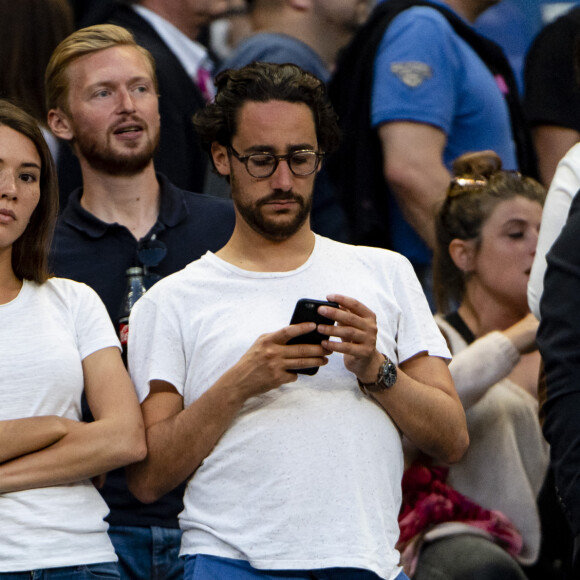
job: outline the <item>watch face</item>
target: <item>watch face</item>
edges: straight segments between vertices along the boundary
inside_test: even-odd
[[[384,388],[388,388],[392,387],[395,383],[397,379],[397,371],[396,367],[393,362],[387,359],[383,365],[382,370],[382,377],[381,382]]]
[[[359,387],[364,394],[367,395],[383,391],[392,387],[395,383],[397,379],[397,367],[393,362],[384,355],[385,360],[380,366],[376,382],[372,383],[363,383],[358,379],[357,379]]]

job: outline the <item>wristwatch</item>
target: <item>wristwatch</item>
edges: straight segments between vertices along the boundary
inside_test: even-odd
[[[357,379],[360,390],[366,395],[381,392],[389,389],[396,383],[397,377],[397,367],[387,356],[383,354],[385,359],[379,369],[376,381],[371,383],[364,383]]]

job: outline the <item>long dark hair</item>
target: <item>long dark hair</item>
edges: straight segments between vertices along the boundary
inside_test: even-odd
[[[27,279],[39,283],[44,283],[49,276],[48,269],[48,256],[53,233],[58,213],[58,189],[56,172],[53,160],[45,140],[37,123],[31,115],[7,101],[0,99],[0,126],[6,126],[28,138],[35,146],[41,160],[40,189],[40,196],[38,204],[33,212],[28,225],[23,233],[12,245],[12,265],[15,275],[20,279]]]
[[[440,312],[447,313],[452,305],[461,302],[465,291],[466,274],[455,265],[449,251],[449,244],[455,239],[480,241],[481,229],[499,203],[520,196],[543,205],[545,197],[545,189],[535,180],[513,171],[503,171],[501,160],[494,151],[483,151],[481,152],[467,153],[457,158],[453,164],[454,177],[449,186],[446,198],[439,211],[436,220],[436,245],[433,264],[435,303]]]

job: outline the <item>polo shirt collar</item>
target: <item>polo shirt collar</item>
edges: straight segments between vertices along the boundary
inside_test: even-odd
[[[156,176],[160,186],[160,208],[157,222],[146,237],[166,227],[174,227],[187,217],[189,212],[184,199],[184,192],[175,187],[164,175],[157,172]],[[78,188],[71,193],[61,218],[70,226],[84,233],[89,237],[97,239],[103,237],[109,229],[125,227],[115,223],[108,223],[101,220],[81,206],[80,202],[82,195],[82,188]]]

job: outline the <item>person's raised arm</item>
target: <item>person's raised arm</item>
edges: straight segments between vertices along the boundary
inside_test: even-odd
[[[136,395],[117,348],[109,347],[97,351],[83,359],[83,369],[87,399],[95,420],[91,423],[67,422],[68,432],[55,443],[43,449],[6,462],[0,466],[0,493],[69,483],[84,480],[142,459],[146,451],[142,418]]]
[[[476,404],[487,392],[494,385],[509,375],[520,360],[521,356],[537,349],[535,339],[539,321],[530,313],[521,320],[503,331],[493,331],[477,339],[464,349],[454,355],[449,367],[458,395],[465,410]]]
[[[389,389],[372,395],[389,415],[405,436],[423,452],[445,462],[454,462],[460,460],[468,445],[468,435],[465,414],[454,387],[446,362],[438,357],[429,356],[422,353],[400,364],[396,383]],[[336,326],[319,325],[319,331],[340,339],[340,341],[323,341],[323,346],[331,351],[344,353],[344,365],[363,383],[375,383],[384,356],[376,349],[377,333],[376,315],[367,307],[355,299],[339,295],[329,295],[328,300],[339,302],[340,309],[321,307],[318,312],[338,322]]]
[[[129,489],[141,501],[147,503],[153,502],[190,477],[208,455],[231,424],[246,400],[280,386],[297,380],[297,374],[289,370],[325,365],[328,352],[319,345],[287,345],[288,340],[315,329],[314,323],[304,323],[286,327],[276,332],[260,336],[238,362],[227,371],[192,404],[184,409],[183,398],[171,383],[155,379],[150,382],[149,394],[141,404],[146,430],[148,452],[146,460],[127,468]]]
[[[430,248],[435,248],[435,216],[440,203],[444,198],[451,176],[443,164],[442,157],[447,138],[443,131],[433,126],[419,123],[398,121],[383,124],[377,130],[382,145],[383,157],[383,171],[385,179],[396,199],[406,220],[423,239]]]

